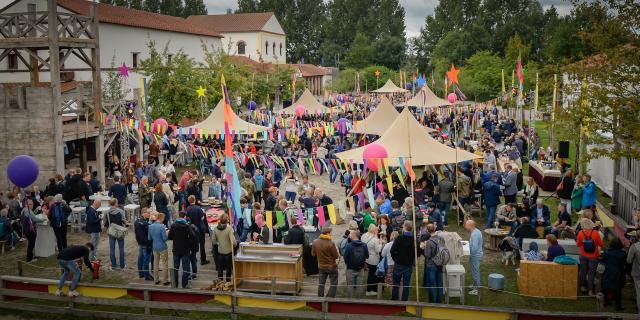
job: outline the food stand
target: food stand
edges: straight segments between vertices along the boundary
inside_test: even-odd
[[[234,281],[236,281],[236,290],[243,291],[277,293],[296,294],[301,290],[302,284],[302,245],[270,245],[250,243],[240,243],[237,255],[234,260]]]
[[[533,178],[540,188],[545,191],[555,191],[562,179],[561,171],[557,169],[557,164],[555,162],[551,162],[529,161],[529,176]]]

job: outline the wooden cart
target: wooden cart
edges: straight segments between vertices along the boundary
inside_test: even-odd
[[[237,254],[235,258],[235,270],[234,281],[236,281],[236,290],[242,291],[296,294],[301,290],[302,284],[302,245],[271,245],[247,243],[241,243]]]

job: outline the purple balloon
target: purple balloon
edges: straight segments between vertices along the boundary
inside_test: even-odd
[[[406,90],[410,90],[412,86],[412,84],[408,82],[407,82],[405,86]]]
[[[20,188],[24,188],[29,186],[37,180],[39,173],[39,167],[37,162],[31,157],[27,155],[19,155],[10,161],[7,167],[7,174],[10,181]]]
[[[252,111],[256,109],[257,105],[255,101],[249,101],[247,105],[248,109]]]
[[[347,130],[347,124],[348,120],[345,118],[340,118],[338,121],[338,129],[341,134],[346,134]]]

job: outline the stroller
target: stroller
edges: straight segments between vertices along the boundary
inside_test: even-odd
[[[498,247],[502,252],[502,261],[507,267],[510,260],[515,267],[515,260],[519,255],[519,249],[516,243],[515,238],[508,236],[498,243]]]

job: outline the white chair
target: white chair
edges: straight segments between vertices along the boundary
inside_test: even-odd
[[[140,209],[140,205],[134,204],[129,204],[124,206],[125,214],[125,219],[130,222],[134,221],[138,214]]]
[[[445,272],[443,282],[445,298],[445,303],[449,304],[449,297],[459,297],[461,302],[464,306],[465,296],[465,269],[463,265],[459,264],[451,264],[445,266]]]
[[[86,208],[81,206],[77,206],[72,208],[71,220],[71,224],[72,228],[75,232],[79,232],[82,228],[82,221],[85,221],[85,217],[82,216],[86,216]]]

